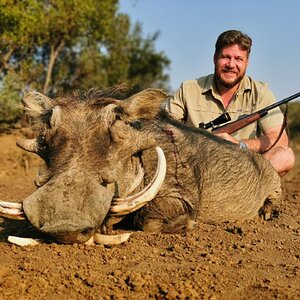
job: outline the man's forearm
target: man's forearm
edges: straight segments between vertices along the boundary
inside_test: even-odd
[[[279,138],[280,132],[276,131],[259,137],[260,138],[244,140],[250,150],[260,153],[263,153],[272,147],[275,142],[275,147],[281,147],[285,149],[289,147],[288,143],[288,139],[287,135],[285,131],[282,133],[280,137]]]
[[[273,129],[271,130],[270,130],[264,135],[258,138],[252,139],[244,139],[243,142],[247,145],[248,149],[254,151],[254,152],[263,153],[266,151],[276,142],[276,148],[277,147],[281,147],[285,149],[289,148],[288,143],[288,138],[286,133],[284,130],[277,142],[275,141],[277,140],[280,134],[280,130],[278,129]],[[216,135],[233,143],[237,144],[241,143],[239,142],[241,141],[234,138],[230,135],[226,133],[222,133],[220,134],[216,134]]]

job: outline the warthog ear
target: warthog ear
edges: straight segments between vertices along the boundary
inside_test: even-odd
[[[52,128],[56,128],[60,125],[61,121],[61,111],[60,106],[55,106],[54,108],[53,106],[52,114],[50,120],[50,127]]]
[[[125,101],[126,105],[126,109],[128,112],[131,120],[138,119],[151,119],[155,117],[159,113],[162,103],[167,97],[166,93],[159,89],[147,89],[143,91],[132,96]]]
[[[31,90],[27,92],[24,96],[22,101],[23,107],[31,118],[39,118],[43,116],[53,108],[54,104],[51,98],[48,97],[40,93]]]

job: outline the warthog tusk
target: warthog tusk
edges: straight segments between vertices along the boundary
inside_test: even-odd
[[[0,215],[6,218],[14,219],[18,219],[20,220],[25,219],[25,215],[22,208],[22,203],[16,203],[12,202],[0,201]]]
[[[135,177],[135,178],[128,191],[127,190],[127,194],[129,194],[133,192],[140,184],[142,181],[144,177],[144,171],[142,167],[140,167],[136,176]]]
[[[21,246],[27,246],[29,245],[34,246],[42,243],[42,241],[38,239],[27,238],[23,238],[14,236],[9,236],[8,239],[9,242],[16,245]]]
[[[103,234],[95,233],[93,237],[94,242],[98,244],[110,245],[115,244],[119,244],[127,241],[131,235],[133,233],[127,233],[115,235],[107,235]]]
[[[114,199],[109,213],[112,215],[125,215],[137,210],[155,197],[164,181],[166,173],[166,160],[163,151],[160,147],[155,147],[158,155],[158,162],[156,172],[154,177],[150,183],[140,192],[134,195],[123,198],[118,198]]]
[[[8,208],[22,209],[22,203],[13,202],[1,201],[0,202],[0,206],[2,206]]]
[[[88,245],[92,245],[95,243],[99,244],[110,245],[119,244],[127,241],[131,235],[133,233],[127,233],[116,235],[106,235],[97,233],[84,244]],[[24,238],[15,236],[8,236],[8,241],[13,244],[20,246],[34,246],[43,243],[43,241],[39,239],[28,238]]]

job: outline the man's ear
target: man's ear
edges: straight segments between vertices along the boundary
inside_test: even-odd
[[[250,57],[249,53],[247,57],[246,68],[247,66],[248,68]]]
[[[215,53],[213,57],[213,61],[215,65],[216,64],[218,56],[216,53]]]

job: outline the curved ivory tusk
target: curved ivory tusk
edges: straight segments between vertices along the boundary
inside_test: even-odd
[[[0,201],[0,206],[8,208],[22,209],[22,203],[12,202],[4,201]]]
[[[25,219],[25,215],[22,208],[22,203],[16,203],[12,202],[0,201],[0,215],[6,218],[15,219],[21,219],[19,220]]]
[[[133,233],[127,233],[116,235],[107,235],[96,233],[95,235],[88,240],[85,244],[88,245],[93,245],[94,243],[99,244],[110,245],[119,244],[127,241],[131,235]],[[20,246],[33,246],[38,245],[43,243],[42,239],[25,238],[14,236],[8,236],[8,241],[13,244]]]
[[[133,192],[140,184],[143,179],[144,175],[144,171],[142,167],[139,167],[138,173],[137,174],[133,182],[127,192],[127,194],[129,194]]]
[[[34,246],[42,243],[42,241],[38,239],[29,238],[25,238],[13,236],[9,236],[8,239],[9,242],[16,245],[21,246],[27,246],[29,245]]]
[[[39,148],[38,145],[37,139],[35,138],[33,139],[26,139],[18,140],[16,144],[18,144],[16,145],[26,151],[30,152],[37,153]]]
[[[118,198],[114,199],[112,205],[110,209],[110,215],[125,215],[137,210],[155,197],[164,181],[166,173],[166,160],[163,151],[160,147],[155,147],[158,155],[158,161],[156,173],[152,180],[143,190],[136,194],[125,198]]]
[[[94,242],[98,244],[110,245],[115,244],[119,244],[127,241],[131,235],[133,233],[127,233],[116,235],[108,235],[96,233],[93,237]]]

